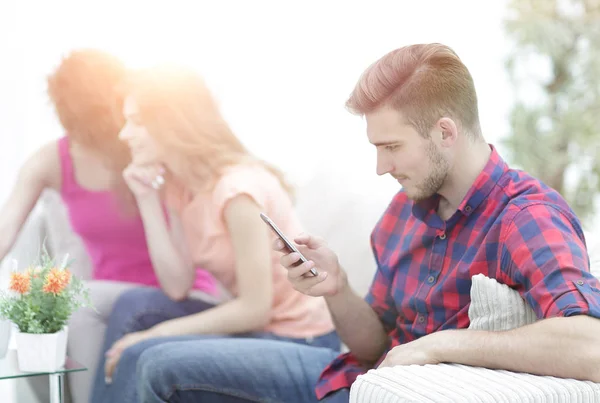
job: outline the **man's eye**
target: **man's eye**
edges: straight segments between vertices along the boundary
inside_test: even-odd
[[[393,151],[397,149],[398,147],[398,145],[387,145],[386,144],[385,149],[389,151]]]

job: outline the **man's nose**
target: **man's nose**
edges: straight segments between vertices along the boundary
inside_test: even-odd
[[[390,163],[388,162],[383,158],[379,156],[377,156],[377,162],[376,169],[377,175],[384,175],[392,171],[392,167]]]

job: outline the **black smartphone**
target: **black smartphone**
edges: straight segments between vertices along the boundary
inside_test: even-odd
[[[306,262],[308,261],[296,247],[287,238],[276,225],[268,216],[263,213],[260,213],[260,217],[265,223],[271,227],[271,228],[287,247],[289,252],[294,252],[299,254],[301,262]],[[318,272],[314,267],[309,270],[314,276],[318,276]]]

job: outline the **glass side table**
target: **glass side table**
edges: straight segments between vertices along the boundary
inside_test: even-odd
[[[64,374],[71,372],[85,371],[87,368],[81,364],[67,357],[65,365],[60,369],[54,372],[23,372],[19,370],[16,351],[15,349],[9,350],[4,358],[0,360],[0,380],[19,378],[47,375],[49,375],[50,399],[50,403],[64,403]]]

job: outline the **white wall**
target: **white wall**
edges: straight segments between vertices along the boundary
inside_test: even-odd
[[[160,1],[66,1],[2,0],[0,8],[0,201],[4,200],[18,168],[26,156],[46,141],[60,136],[61,132],[45,94],[45,78],[69,49],[86,46],[99,47],[116,53],[133,66],[141,66],[164,60],[181,62],[196,67],[204,74],[236,132],[253,151],[281,166],[300,183],[329,165],[356,178],[356,183],[367,182],[386,188],[393,184],[374,175],[374,150],[367,145],[362,120],[347,113],[342,107],[360,73],[377,58],[395,48],[411,43],[439,41],[454,47],[470,68],[479,91],[482,124],[488,140],[494,142],[508,130],[506,115],[511,98],[503,68],[503,56],[506,46],[501,28],[504,1],[484,2],[475,0],[439,1],[364,0],[339,3],[332,1]]]

